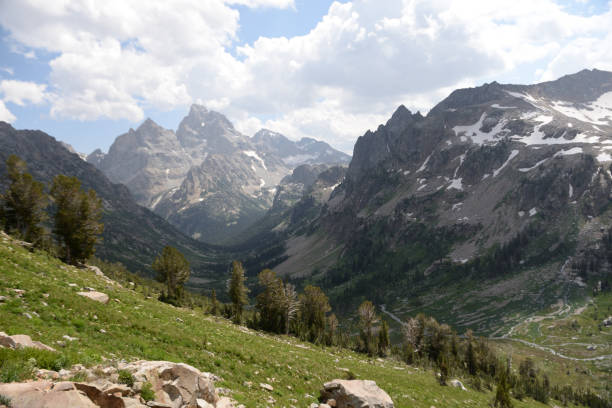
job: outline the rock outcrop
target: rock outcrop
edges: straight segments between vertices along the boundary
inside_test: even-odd
[[[70,370],[62,370],[58,373],[47,370],[40,370],[36,373],[39,379],[33,382],[0,384],[0,394],[10,399],[12,408],[144,408],[148,407],[179,408],[238,408],[234,401],[227,397],[220,398],[213,383],[219,379],[210,373],[204,373],[189,365],[164,361],[138,361],[130,363],[120,363],[116,366],[99,366],[88,369],[80,365],[76,365]],[[124,378],[128,372],[131,378],[130,384],[118,384],[120,369]],[[85,382],[67,381],[75,376],[86,378]]]
[[[26,335],[19,334],[10,336],[3,332],[0,332],[0,347],[15,349],[24,348],[34,348],[38,349],[51,351],[55,351],[55,349],[42,343],[38,341],[33,341],[30,336]]]
[[[374,381],[366,380],[343,380],[337,379],[324,384],[320,399],[330,406],[334,403],[336,408],[394,408],[394,403],[386,392],[377,386]],[[332,399],[333,403],[329,404]]]

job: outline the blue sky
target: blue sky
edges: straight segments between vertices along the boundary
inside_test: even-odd
[[[16,128],[40,129],[73,145],[79,151],[88,153],[99,147],[106,151],[116,136],[150,117],[163,126],[174,130],[193,102],[226,114],[239,130],[249,135],[265,126],[295,139],[306,136],[322,139],[349,153],[357,136],[385,121],[400,103],[411,109],[426,111],[456,87],[475,86],[489,81],[531,83],[554,78],[586,68],[612,69],[612,14],[609,1],[500,0],[496,2],[436,0],[405,2],[398,0],[360,0],[337,2],[314,0],[184,0],[176,8],[162,0],[124,2],[119,0],[65,2],[25,0],[18,2],[0,0],[0,120],[10,121]]]

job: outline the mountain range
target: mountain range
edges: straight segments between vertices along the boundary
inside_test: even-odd
[[[162,216],[188,236],[210,243],[221,243],[244,231],[271,208],[278,183],[297,166],[304,164],[348,164],[351,157],[332,148],[327,144],[307,137],[295,142],[278,133],[263,129],[251,137],[241,134],[225,116],[199,105],[193,105],[188,114],[180,123],[176,132],[162,128],[149,118],[137,128],[117,137],[106,155],[97,149],[86,159],[105,173],[113,182],[125,184],[129,188],[137,202]]]
[[[117,138],[106,155],[98,150],[87,157],[88,164],[50,137],[39,131],[17,131],[7,124],[0,126],[1,159],[11,152],[22,156],[39,179],[48,180],[59,171],[82,178],[85,185],[96,189],[105,201],[105,239],[98,253],[143,271],[164,242],[180,247],[195,265],[190,287],[222,289],[228,259],[242,259],[251,278],[266,266],[299,285],[315,284],[324,288],[337,312],[349,314],[365,298],[381,306],[391,319],[398,320],[422,311],[456,327],[496,335],[513,326],[518,317],[548,307],[559,308],[610,283],[612,268],[612,72],[585,70],[553,81],[530,85],[489,84],[455,91],[424,115],[400,106],[387,122],[357,138],[352,158],[310,138],[296,142],[270,130],[261,130],[251,137],[240,134],[225,116],[194,104],[175,132],[162,128],[150,119]]]
[[[515,312],[526,313],[549,306],[566,304],[570,299],[588,294],[591,286],[609,282],[612,269],[611,235],[612,215],[612,72],[586,70],[553,81],[532,85],[504,85],[495,82],[478,87],[455,91],[424,116],[400,106],[386,123],[358,138],[346,176],[321,201],[314,200],[310,190],[255,242],[267,242],[274,249],[272,260],[256,259],[283,276],[324,286],[338,307],[350,308],[367,298],[384,305],[391,317],[402,318],[421,310],[456,325],[490,333],[512,323],[508,316]]]

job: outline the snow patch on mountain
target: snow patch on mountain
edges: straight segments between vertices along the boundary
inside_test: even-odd
[[[508,164],[512,159],[518,155],[519,151],[517,150],[512,150],[509,156],[505,162],[503,163],[501,167],[493,171],[493,177],[496,177]]]
[[[251,150],[246,150],[248,151],[242,151],[243,154],[247,156],[255,159],[260,162],[261,166],[266,170],[267,170],[267,168],[264,161],[261,158],[256,152]]]
[[[430,159],[432,154],[430,154],[425,160],[421,166],[417,169],[416,173],[422,172],[426,167]]]
[[[548,160],[548,158],[546,158],[544,159],[539,161],[534,165],[532,167],[526,168],[519,168],[518,170],[521,172],[528,172],[538,167],[542,164]]]
[[[612,155],[609,154],[611,153],[605,153],[601,152],[596,158],[599,162],[607,162],[612,161]]]
[[[553,157],[566,156],[583,153],[583,149],[580,147],[574,147],[569,149],[557,151],[553,156]]]
[[[597,125],[607,125],[612,123],[612,92],[608,92],[603,94],[596,100],[590,103],[578,105],[563,101],[553,101],[552,104],[553,108],[566,116],[574,118],[581,121]]]

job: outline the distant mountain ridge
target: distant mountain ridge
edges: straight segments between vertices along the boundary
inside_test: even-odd
[[[348,164],[350,156],[336,150],[323,142],[305,138],[297,142],[291,141],[283,135],[265,129],[258,132],[251,138],[241,134],[225,116],[199,105],[193,105],[188,114],[180,123],[176,132],[165,129],[148,119],[136,129],[118,136],[106,155],[97,150],[86,158],[115,182],[125,184],[140,204],[148,207],[194,238],[213,243],[220,243],[239,233],[265,214],[272,205],[277,184],[296,167],[302,164]]]
[[[612,72],[586,70],[557,80],[533,85],[504,85],[495,82],[478,87],[454,91],[424,116],[400,106],[386,123],[358,138],[346,176],[321,205],[315,217],[306,211],[302,221],[276,235],[263,234],[276,249],[274,261],[259,260],[285,276],[321,284],[341,306],[367,296],[400,317],[420,309],[458,325],[486,332],[500,327],[511,311],[523,313],[587,294],[592,280],[612,280],[612,258],[602,255],[603,240],[612,232]]]

